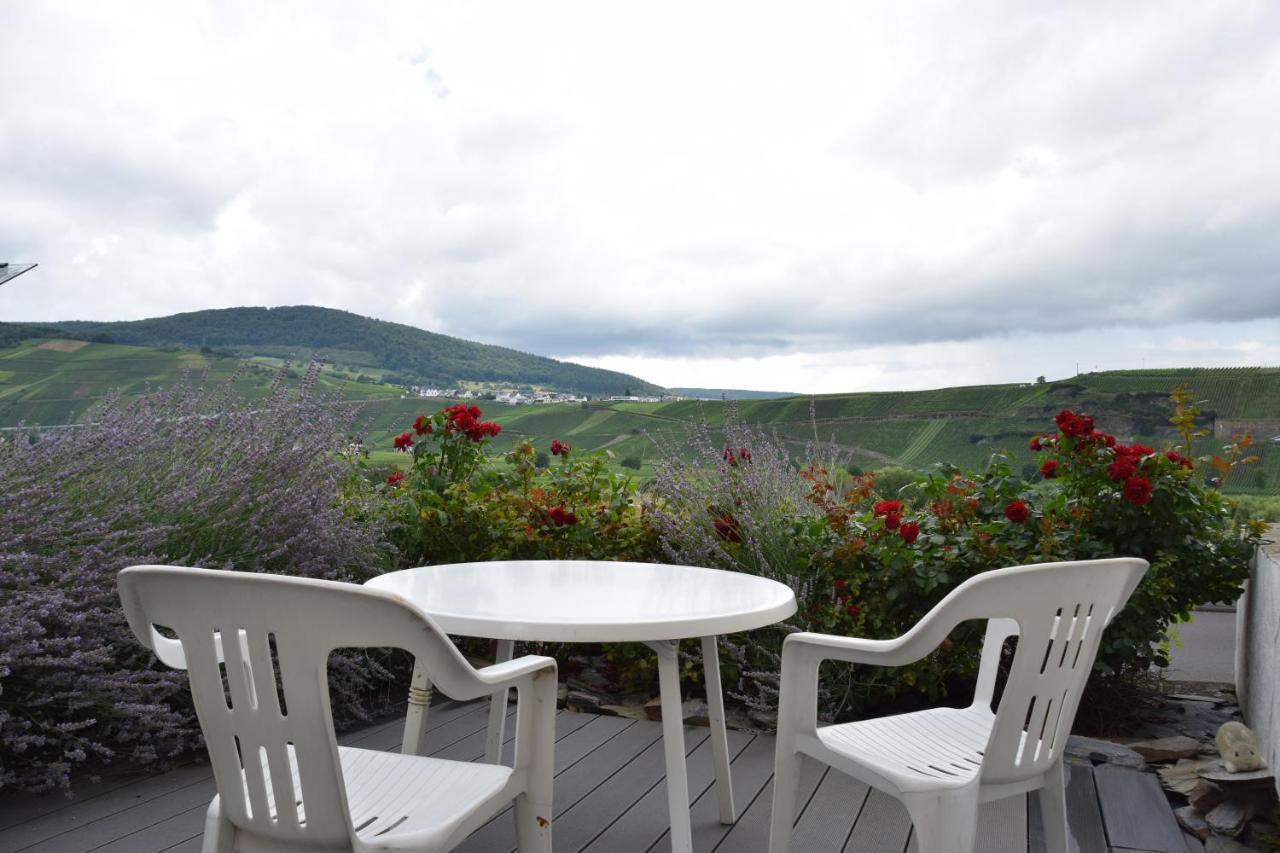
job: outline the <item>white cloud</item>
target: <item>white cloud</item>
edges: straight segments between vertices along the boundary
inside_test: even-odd
[[[0,257],[41,262],[39,271],[0,289],[0,319],[130,318],[241,304],[321,304],[557,356],[582,356],[670,384],[768,385],[805,390],[871,387],[882,380],[851,363],[939,365],[936,374],[1015,379],[1008,340],[1065,353],[1086,337],[1113,363],[1129,352],[1093,329],[1122,323],[1128,340],[1169,352],[1170,327],[1280,318],[1280,113],[1280,5],[1252,3],[914,4],[423,4],[31,3],[7,4],[0,79],[22,83],[0,87]],[[1273,355],[1276,325],[1262,326],[1253,346],[1231,350],[1240,361]]]

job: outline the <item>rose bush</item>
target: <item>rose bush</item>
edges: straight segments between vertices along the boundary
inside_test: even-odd
[[[485,449],[502,428],[484,419],[479,407],[456,405],[417,419],[413,428],[396,439],[398,448],[411,454],[410,471],[393,473],[384,484],[391,534],[401,566],[505,559],[647,559],[652,556],[654,540],[630,480],[610,470],[608,453],[574,454],[569,444],[553,439],[549,449],[558,462],[540,469],[535,447],[522,440],[503,456],[504,465],[494,470]]]
[[[777,439],[737,427],[753,463],[750,488],[741,488],[740,471],[726,448],[718,468],[708,465],[657,481],[664,509],[657,514],[664,552],[674,560],[759,573],[789,583],[796,593],[800,611],[783,630],[766,629],[727,643],[740,676],[737,690],[755,716],[767,723],[775,712],[778,654],[786,630],[808,630],[882,639],[900,636],[961,581],[982,571],[1024,563],[1137,555],[1151,562],[1152,568],[1104,637],[1095,666],[1097,676],[1114,679],[1145,673],[1152,664],[1166,665],[1168,629],[1200,603],[1235,599],[1263,528],[1234,521],[1229,502],[1195,476],[1193,460],[1172,447],[1162,452],[1100,432],[1090,416],[1063,410],[1056,418],[1056,430],[1032,438],[1030,448],[1040,454],[1038,483],[1014,474],[1009,457],[997,453],[983,472],[969,475],[945,464],[899,489],[897,499],[881,499],[873,475],[848,477],[844,465],[813,463],[797,472]],[[892,670],[830,666],[824,671],[822,709],[830,718],[858,714],[889,702],[935,701],[969,689],[978,661],[981,626],[964,625],[935,653],[911,666]],[[804,510],[789,485],[805,482]],[[710,517],[711,536],[698,520]]]

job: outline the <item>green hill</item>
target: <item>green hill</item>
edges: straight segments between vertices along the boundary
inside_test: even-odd
[[[493,410],[505,430],[500,440],[505,444],[526,436],[542,442],[559,437],[585,449],[607,448],[620,457],[651,458],[655,450],[646,433],[683,430],[686,425],[702,417],[715,431],[728,411],[781,437],[799,457],[814,439],[834,443],[845,462],[866,469],[897,465],[921,469],[940,461],[968,468],[982,467],[994,451],[1012,452],[1017,464],[1034,474],[1033,455],[1026,446],[1031,436],[1053,428],[1053,414],[1066,407],[1093,414],[1101,427],[1127,441],[1140,440],[1158,447],[1176,438],[1167,420],[1173,411],[1167,395],[1178,384],[1187,383],[1200,401],[1204,426],[1225,428],[1227,436],[1201,438],[1197,453],[1217,452],[1237,427],[1252,431],[1259,463],[1235,471],[1227,485],[1229,491],[1280,494],[1280,415],[1280,368],[1240,368],[1113,372],[1082,375],[1066,381],[1028,385],[975,386],[924,391],[863,393],[739,401],[730,406],[696,401],[543,406]]]
[[[19,422],[44,425],[73,423],[90,404],[112,392],[128,396],[171,384],[185,375],[207,375],[210,384],[234,378],[237,392],[251,398],[265,395],[280,366],[245,361],[232,357],[183,350],[96,343],[54,338],[34,339],[0,351],[0,427],[10,427]],[[352,382],[330,370],[320,375],[319,388],[347,400],[367,400],[374,403],[399,402],[402,391],[385,385]],[[300,375],[300,367],[292,372]]]
[[[298,306],[273,308],[237,308],[201,311],[139,321],[0,324],[0,347],[11,346],[34,335],[148,347],[172,346],[220,351],[241,356],[290,357],[303,360],[313,354],[357,372],[373,370],[376,377],[391,383],[453,387],[463,383],[488,383],[536,387],[594,395],[658,393],[661,388],[631,375],[573,364],[497,346],[468,341],[332,309]]]
[[[896,465],[922,469],[939,461],[976,469],[999,449],[1013,453],[1018,467],[1034,474],[1034,462],[1026,443],[1033,434],[1051,429],[1055,412],[1068,407],[1094,415],[1100,427],[1127,441],[1140,440],[1158,447],[1172,440],[1168,394],[1177,384],[1187,383],[1201,402],[1204,426],[1217,427],[1223,436],[1201,439],[1197,453],[1217,451],[1234,431],[1250,430],[1261,461],[1231,475],[1228,491],[1279,494],[1280,490],[1280,368],[1239,368],[1135,371],[1087,374],[1061,381],[1028,385],[989,385],[906,392],[859,393],[721,403],[690,400],[663,403],[607,402],[522,406],[475,401],[505,428],[495,444],[499,451],[526,437],[545,450],[554,437],[583,450],[609,449],[617,459],[638,462],[642,479],[651,471],[655,433],[679,436],[699,418],[717,432],[728,412],[778,435],[799,458],[814,439],[834,443],[844,463],[867,469]],[[250,396],[264,394],[281,361],[264,355],[248,363],[210,350],[167,349],[55,339],[34,339],[0,350],[0,428],[19,422],[57,424],[73,422],[90,403],[113,390],[128,394],[167,384],[192,371],[207,372],[212,382],[236,375],[236,390]],[[346,400],[364,400],[366,432],[374,447],[389,451],[393,436],[408,428],[418,414],[431,412],[453,400],[413,398],[366,375],[359,382],[340,360],[320,374],[321,388]]]

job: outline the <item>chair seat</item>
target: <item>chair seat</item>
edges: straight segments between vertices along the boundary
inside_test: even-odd
[[[442,838],[479,807],[485,804],[506,785],[513,771],[502,765],[474,763],[339,747],[353,825],[362,841],[393,845],[397,835],[427,833]]]
[[[958,787],[971,781],[981,771],[983,755],[989,741],[995,717],[990,710],[979,706],[961,709],[941,708],[817,728],[817,737],[824,746],[851,764],[864,767],[903,790]]]
[[[505,766],[406,755],[354,748],[338,747],[353,827],[362,842],[395,848],[399,839],[413,837],[412,847],[417,850],[424,836],[437,840],[446,839],[455,828],[506,786],[513,770]],[[268,802],[274,819],[276,815],[273,788],[268,767],[263,766]],[[294,791],[301,791],[298,766],[290,748]],[[305,826],[305,802],[299,809],[299,818]]]

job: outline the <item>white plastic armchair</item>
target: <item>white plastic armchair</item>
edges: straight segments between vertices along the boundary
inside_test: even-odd
[[[795,820],[800,755],[809,756],[901,800],[913,821],[919,853],[972,853],[980,803],[1038,790],[1048,853],[1067,853],[1068,843],[1062,753],[1105,627],[1126,602],[1149,566],[1144,560],[1125,558],[1022,566],[982,573],[963,582],[901,638],[880,641],[807,633],[788,635],[783,646],[770,853],[787,853]],[[941,708],[837,725],[817,725],[818,668],[825,659],[881,666],[903,666],[929,655],[961,621],[988,619],[974,701],[968,708]],[[997,709],[991,708],[1002,646],[1011,635],[1020,638]]]
[[[207,813],[204,853],[447,851],[513,801],[521,853],[551,852],[552,781],[556,676],[555,660],[530,655],[476,671],[427,616],[395,595],[345,583],[193,568],[134,566],[121,571],[117,582],[130,629],[168,665],[188,669],[193,700],[205,737],[218,791]],[[465,701],[514,686],[518,693],[516,752],[512,768],[340,747],[334,737],[327,679],[327,661],[334,648],[396,647],[411,652],[445,694]],[[167,638],[156,627],[171,629],[178,639]]]

